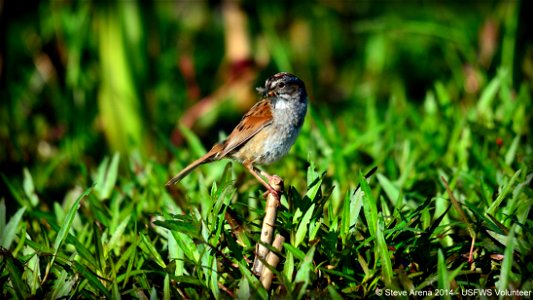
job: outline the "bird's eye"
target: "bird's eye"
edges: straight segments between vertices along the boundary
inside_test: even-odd
[[[278,85],[278,88],[284,88],[285,87],[285,83],[284,82],[280,82]]]

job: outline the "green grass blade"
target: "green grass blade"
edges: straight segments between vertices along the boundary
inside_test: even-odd
[[[121,294],[118,285],[119,284],[115,281],[113,281],[112,286],[112,295],[113,295],[112,299],[114,300],[118,300],[122,299]]]
[[[237,263],[241,272],[251,285],[252,288],[253,286],[253,291],[256,292],[259,297],[264,300],[268,299],[268,294],[266,290],[263,287],[261,283],[256,276],[252,274],[247,265],[241,261]],[[250,295],[253,296],[254,294]]]
[[[5,200],[6,199],[2,198],[0,200],[0,232],[3,236],[4,229],[5,231],[6,221],[6,209]],[[3,238],[1,237],[0,237],[1,240]]]
[[[337,292],[333,286],[334,285],[329,285],[328,284],[327,289],[329,295],[329,299],[336,300],[343,300],[343,299],[342,295]]]
[[[380,173],[376,176],[381,186],[387,195],[390,200],[393,204],[398,207],[403,203],[405,202],[400,199],[400,190],[386,177]]]
[[[32,295],[36,295],[37,291],[42,288],[41,283],[40,259],[38,254],[33,248],[26,246],[23,251],[24,255],[30,255],[31,257],[27,263],[27,267],[24,271],[24,276],[27,280],[27,284],[29,285],[30,289]]]
[[[169,300],[171,299],[170,288],[170,281],[169,274],[166,274],[164,278],[163,289],[163,299],[165,300]]]
[[[2,255],[5,260],[6,269],[9,275],[10,280],[11,284],[16,296],[20,299],[27,299],[29,294],[28,287],[24,281],[22,276],[22,272],[23,266],[18,264],[20,263],[17,260],[9,254]]]
[[[284,264],[283,267],[283,277],[287,279],[290,282],[285,282],[285,284],[290,295],[291,294],[292,294],[293,287],[292,282],[293,277],[294,279],[295,261],[294,256],[295,258],[295,256],[292,251],[287,251]],[[289,243],[284,243],[284,247],[288,247]],[[304,256],[305,258],[305,253],[302,257],[302,260]]]
[[[211,291],[215,299],[219,299],[220,297],[220,290],[218,284],[218,273],[217,260],[215,256],[211,255],[210,255],[209,259],[212,261],[211,266],[211,268],[208,273],[210,273],[209,276],[209,284],[211,288]]]
[[[515,159],[519,144],[520,140],[520,135],[517,135],[513,140],[506,154],[505,155],[505,163],[507,166],[511,166],[511,165]]]
[[[246,277],[242,277],[239,283],[239,286],[236,293],[236,298],[240,300],[243,299],[241,300],[249,299],[251,294],[250,286],[248,281]]]
[[[362,190],[358,189],[355,193],[351,193],[350,196],[350,212],[349,221],[350,229],[354,228],[356,226],[357,222],[359,219],[360,213],[363,206],[363,198],[364,192],[363,194]]]
[[[180,232],[172,231],[172,232],[177,243],[179,247],[184,253],[187,258],[195,262],[198,262],[200,258],[200,255],[196,246],[192,238],[189,236],[185,234]]]
[[[27,204],[24,197],[19,191],[19,189],[15,188],[15,186],[3,173],[1,174],[0,174],[5,183],[8,188],[8,189],[11,194],[19,204],[19,205],[23,206],[27,205]]]
[[[284,243],[283,245],[287,251],[293,254],[294,256],[295,257],[300,260],[304,260],[305,258],[305,253],[301,250],[287,243]]]
[[[513,187],[515,182],[520,174],[522,170],[519,170],[515,172],[515,173],[511,178],[508,183],[504,186],[502,190],[496,199],[490,206],[487,211],[488,214],[493,215],[494,215],[496,211],[500,206],[503,201],[509,192],[511,192],[511,187]]]
[[[15,238],[19,224],[20,224],[22,217],[26,209],[25,207],[18,209],[16,213],[14,215],[9,221],[2,232],[2,234],[0,237],[0,246],[6,249],[8,249],[11,247],[12,243]]]
[[[445,291],[449,291],[450,289],[450,282],[448,277],[448,273],[447,269],[446,262],[444,255],[441,249],[439,249],[438,252],[438,262],[437,266],[438,276],[438,285],[439,289]],[[444,295],[445,300],[446,299],[451,299],[449,295]]]
[[[47,269],[46,275],[52,265],[53,266],[56,257],[58,253],[61,246],[67,237],[71,227],[72,223],[77,212],[80,206],[80,203],[82,199],[89,195],[93,188],[88,188],[80,195],[72,205],[69,210],[62,225],[61,226],[60,230],[57,235],[53,247],[54,253],[51,261]]]
[[[300,265],[295,278],[295,283],[301,283],[301,284],[297,299],[301,299],[305,295],[306,289],[312,280],[311,275],[313,272],[313,261],[315,250],[315,246],[312,246],[310,250],[307,253],[304,259]]]
[[[478,102],[477,111],[480,115],[484,117],[487,122],[492,122],[492,117],[493,111],[491,107],[492,103],[496,96],[501,84],[501,76],[495,76],[483,91]]]
[[[94,223],[93,226],[93,232],[92,236],[93,244],[95,249],[94,249],[98,272],[103,272],[106,268],[106,261],[104,256],[104,252],[102,242],[102,235],[96,223]]]
[[[308,230],[308,225],[311,218],[314,210],[315,204],[313,203],[309,208],[301,220],[296,233],[295,238],[294,246],[297,247],[304,240]]]
[[[115,153],[112,159],[110,164],[108,166],[108,160],[107,158],[103,160],[98,169],[98,174],[95,180],[95,193],[100,200],[108,199],[111,195],[112,192],[116,184],[118,173],[118,169],[120,157],[119,153]]]
[[[184,275],[184,271],[183,252],[179,246],[178,245],[174,236],[170,230],[167,231],[168,249],[168,255],[169,261],[174,262],[175,266],[175,268],[174,275],[179,276],[180,276]]]
[[[376,200],[371,191],[367,181],[363,174],[359,171],[361,189],[364,193],[363,198],[363,206],[364,212],[367,222],[368,229],[372,237],[375,237],[377,229],[378,223],[378,213],[377,204]]]
[[[381,261],[382,277],[386,287],[392,288],[392,284],[394,276],[393,270],[388,247],[383,233],[383,221],[380,217],[380,221],[376,229],[376,250],[379,254],[380,260]]]
[[[62,244],[65,240],[67,236],[75,216],[80,206],[80,203],[82,199],[89,195],[92,189],[88,188],[80,195],[72,205],[69,210],[55,240],[53,247],[55,255],[58,251]]]
[[[509,289],[509,284],[512,278],[512,267],[514,259],[513,258],[515,244],[515,240],[514,236],[515,226],[512,226],[509,233],[507,237],[505,245],[506,245],[504,253],[504,256],[501,268],[499,279],[496,285],[499,290],[502,291]],[[500,296],[500,300],[504,297]]]
[[[87,268],[82,264],[76,261],[74,261],[74,266],[73,264],[74,269],[78,272],[80,277],[85,279],[87,280],[89,285],[96,290],[101,292],[105,297],[110,298],[111,298],[111,295],[107,288],[102,284],[101,278],[100,278],[90,270]]]
[[[343,243],[344,244],[349,231],[350,231],[350,220],[351,222],[350,215],[350,207],[351,209],[350,201],[351,197],[349,191],[345,196],[344,198],[342,210],[342,216],[341,220],[340,233]]]
[[[166,264],[157,250],[155,245],[149,239],[145,234],[141,233],[140,232],[140,236],[143,243],[141,245],[143,245],[147,248],[145,250],[150,256],[160,267],[164,269],[166,268]],[[143,248],[142,246],[140,247]]]
[[[108,252],[113,250],[120,251],[119,246],[121,243],[121,239],[125,238],[124,237],[124,233],[128,224],[130,220],[130,216],[128,215],[119,225],[113,233],[106,246],[105,251],[104,257],[107,258],[108,254]]]
[[[50,295],[50,299],[57,299],[65,297],[70,294],[74,285],[78,280],[78,276],[72,276],[65,270],[61,270],[59,274],[55,280],[53,285],[52,292]]]
[[[32,207],[36,207],[39,203],[39,199],[35,192],[35,189],[33,180],[31,175],[28,169],[24,167],[24,173],[23,188],[26,195],[29,200]]]

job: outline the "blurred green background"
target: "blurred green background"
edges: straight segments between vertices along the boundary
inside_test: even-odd
[[[338,122],[339,138],[347,129],[362,130],[374,119],[366,115],[369,101],[376,105],[378,120],[389,113],[399,112],[388,117],[402,119],[407,112],[401,107],[407,102],[421,107],[429,91],[446,92],[449,103],[458,108],[478,101],[481,91],[498,72],[504,72],[515,93],[530,94],[533,75],[533,51],[526,12],[531,5],[526,1],[476,1],[472,3],[419,1],[333,1],[276,3],[166,1],[147,4],[126,1],[107,4],[84,1],[31,1],[22,6],[7,0],[2,7],[2,46],[1,65],[2,99],[0,111],[0,169],[7,178],[20,178],[24,167],[29,168],[40,191],[54,193],[85,182],[89,168],[114,151],[126,154],[137,153],[164,163],[171,159],[172,150],[183,146],[178,123],[183,123],[201,136],[206,146],[218,140],[220,132],[228,132],[244,111],[256,101],[253,88],[277,71],[291,71],[306,81],[315,115],[323,120]],[[355,162],[365,165],[375,164],[375,144],[368,149],[353,156]]]

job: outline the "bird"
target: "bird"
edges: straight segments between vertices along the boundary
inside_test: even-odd
[[[165,186],[173,186],[200,165],[227,158],[237,161],[243,165],[269,192],[279,196],[279,192],[263,179],[263,175],[268,181],[273,177],[256,166],[259,165],[268,165],[278,160],[287,154],[298,136],[304,122],[308,104],[308,95],[303,81],[295,75],[285,72],[280,72],[268,78],[263,87],[256,88],[262,99],[252,106],[225,140],[216,144],[204,155],[191,163],[167,182]]]

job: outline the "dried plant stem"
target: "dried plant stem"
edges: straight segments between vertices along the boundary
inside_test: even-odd
[[[262,226],[260,241],[256,247],[256,255],[252,270],[257,276],[261,276],[264,267],[263,263],[266,259],[269,252],[268,248],[264,245],[272,245],[273,235],[277,211],[280,201],[279,196],[268,192],[265,213]],[[281,178],[277,176],[273,176],[269,178],[269,184],[276,190],[280,192],[283,190],[283,182]]]
[[[272,269],[276,268],[281,258],[274,252],[270,251],[266,258],[266,262],[271,268],[267,267],[263,267],[262,274],[261,272],[260,280],[263,286],[267,290],[269,290],[272,282],[273,274]],[[285,238],[277,233],[273,243],[273,247],[280,252]]]

